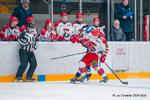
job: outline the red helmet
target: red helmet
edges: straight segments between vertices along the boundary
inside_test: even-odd
[[[32,16],[28,16],[26,19],[26,21],[27,23],[32,22],[36,21],[35,20]]]
[[[10,19],[11,22],[18,21],[18,18],[15,16],[11,16]]]
[[[76,18],[83,18],[83,14],[79,12],[77,13],[76,14]]]
[[[91,34],[94,36],[96,36],[100,35],[100,30],[99,29],[96,29],[92,30]]]
[[[46,26],[47,25],[51,23],[53,22],[49,19],[48,18],[45,22]]]
[[[66,16],[67,16],[69,15],[65,12],[61,12],[60,15],[61,17]]]
[[[95,17],[93,20],[93,22],[100,22],[100,21],[99,17]]]

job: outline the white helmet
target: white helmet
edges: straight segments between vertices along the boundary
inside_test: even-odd
[[[24,2],[30,3],[30,0],[20,0],[21,3],[25,3]]]

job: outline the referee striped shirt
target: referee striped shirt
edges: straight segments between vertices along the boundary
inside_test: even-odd
[[[25,50],[26,51],[30,52],[32,48],[37,49],[36,36],[32,34],[25,32],[24,32],[19,36],[18,41],[21,47],[21,49]],[[33,42],[31,45],[30,42],[33,41]]]

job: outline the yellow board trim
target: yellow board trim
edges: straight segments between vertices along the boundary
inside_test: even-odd
[[[15,75],[11,75],[7,76],[0,76],[0,82],[14,82],[15,80]],[[25,74],[23,77],[23,80],[27,79],[26,78]],[[37,79],[37,75],[33,75],[34,78]]]
[[[116,74],[120,77],[119,78],[123,79],[127,79],[131,78],[142,79],[140,78],[144,79],[145,78],[150,79],[150,72],[129,72],[123,73],[121,72]],[[45,75],[45,80],[48,81],[67,81],[71,79],[74,75],[75,74],[59,74],[53,75],[55,74],[48,74],[50,75]],[[15,80],[15,76],[13,75],[9,75],[11,76],[0,76],[0,82],[13,82]],[[103,79],[97,74],[92,74],[91,79],[92,80],[96,80]],[[107,73],[108,78],[111,80],[116,80],[117,78],[111,73]],[[34,75],[34,78],[37,79],[37,75]],[[23,76],[24,81],[25,80],[25,76]]]
[[[122,79],[137,78],[137,79],[140,78],[138,79],[145,78],[150,78],[150,72],[128,72],[126,73],[117,73],[118,77]],[[71,79],[74,75],[72,74],[63,74],[61,75],[46,75],[46,81],[66,81]],[[92,74],[91,79],[92,80],[96,80],[103,79],[97,74]],[[111,80],[116,80],[117,78],[112,74],[114,73],[107,73],[108,78]]]

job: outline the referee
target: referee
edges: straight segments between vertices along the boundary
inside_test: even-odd
[[[36,80],[33,78],[33,74],[37,66],[37,63],[34,52],[37,48],[36,40],[36,36],[35,32],[36,28],[34,27],[34,23],[29,23],[27,24],[27,28],[26,32],[24,32],[19,36],[18,41],[20,45],[19,53],[20,61],[20,65],[17,72],[16,77],[15,83],[16,82],[23,82],[22,78],[23,74],[24,73],[26,68],[27,68],[28,62],[30,65],[30,66],[26,76],[26,81],[29,82],[33,82]]]

